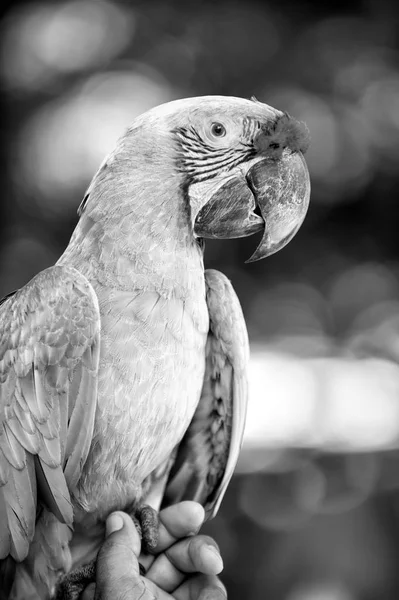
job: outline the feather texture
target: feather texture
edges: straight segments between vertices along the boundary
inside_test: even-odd
[[[201,503],[205,508],[207,518],[211,518],[216,514],[237,462],[245,425],[247,401],[247,367],[249,355],[248,338],[244,319],[238,299],[229,280],[220,272],[208,269],[205,273],[206,285],[206,295],[210,324],[206,348],[206,367],[201,397],[196,411],[189,427],[177,451],[177,455],[168,480],[164,501],[165,506],[183,500],[195,500]]]
[[[84,276],[72,268],[57,266],[42,272],[23,288],[7,298],[0,306],[0,320],[2,324],[0,337],[0,560],[10,556],[18,562],[26,557],[35,532],[37,500],[48,507],[60,521],[71,525],[73,516],[70,496],[86,458],[92,436],[97,394],[96,390],[99,355],[100,324],[98,302],[93,290]]]

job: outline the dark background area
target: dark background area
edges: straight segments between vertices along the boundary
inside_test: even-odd
[[[312,140],[307,159],[313,185],[308,218],[295,238],[282,252],[259,263],[245,265],[257,242],[253,239],[207,243],[206,265],[221,270],[232,279],[245,313],[252,346],[248,424],[240,463],[218,517],[207,527],[220,544],[225,561],[224,579],[231,599],[314,600],[392,600],[399,597],[398,445],[399,435],[399,267],[398,263],[399,103],[398,15],[397,2],[231,1],[113,2],[109,1],[8,2],[0,26],[0,86],[2,91],[0,241],[0,296],[27,282],[35,273],[55,262],[67,243],[77,220],[76,210],[99,163],[134,117],[151,107],[175,98],[211,94],[252,96],[308,123]]]

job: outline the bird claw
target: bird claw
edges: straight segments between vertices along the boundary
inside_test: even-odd
[[[95,582],[96,562],[94,561],[86,565],[69,573],[63,577],[57,587],[53,600],[78,600],[83,591],[90,583]]]
[[[158,543],[159,535],[159,519],[157,511],[148,505],[141,505],[135,512],[132,518],[141,537],[142,541],[142,548],[144,552],[150,553],[154,553]]]
[[[96,564],[96,560],[90,563],[65,575],[58,585],[53,600],[78,600],[86,587],[91,583],[95,582]],[[159,535],[159,522],[158,513],[150,505],[141,505],[134,513],[131,517],[138,531],[142,541],[142,548],[144,552],[150,553],[154,553],[158,543]],[[146,570],[141,563],[139,563],[140,575],[145,576]]]

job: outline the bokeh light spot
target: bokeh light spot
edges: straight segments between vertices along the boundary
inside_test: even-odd
[[[135,30],[135,20],[133,12],[123,7],[104,0],[77,0],[72,2],[62,3],[37,3],[26,5],[11,12],[3,25],[3,40],[1,48],[1,75],[9,87],[35,89],[52,82],[53,78],[68,72],[80,71],[91,67],[98,66],[120,54],[131,40]]]
[[[73,202],[77,207],[79,200],[70,193],[87,185],[104,158],[113,148],[119,136],[123,134],[133,119],[153,106],[172,99],[172,92],[164,81],[156,72],[149,70],[140,72],[136,64],[136,69],[103,73],[90,77],[84,85],[76,88],[68,95],[47,105],[30,120],[19,136],[19,161],[16,166],[16,179],[27,188],[31,186],[38,191],[38,202],[51,211],[64,210],[63,206],[66,201]]]

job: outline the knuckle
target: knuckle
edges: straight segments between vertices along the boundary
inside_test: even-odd
[[[127,575],[126,576],[118,577],[117,581],[108,581],[106,586],[100,588],[96,597],[96,600],[108,600],[112,597],[112,600],[132,600],[136,598],[142,598],[143,600],[147,600],[147,596],[145,594],[145,585],[140,579],[136,579]]]
[[[120,558],[136,559],[133,549],[127,544],[123,543],[123,542],[111,539],[107,539],[103,544],[100,550],[99,555],[100,560],[106,560],[110,557],[121,559]]]
[[[200,535],[193,537],[190,541],[190,547],[191,547],[193,551],[198,552],[199,548],[206,545],[206,546],[210,546],[214,547],[218,551],[219,551],[219,547],[218,545],[213,538],[207,535]]]

